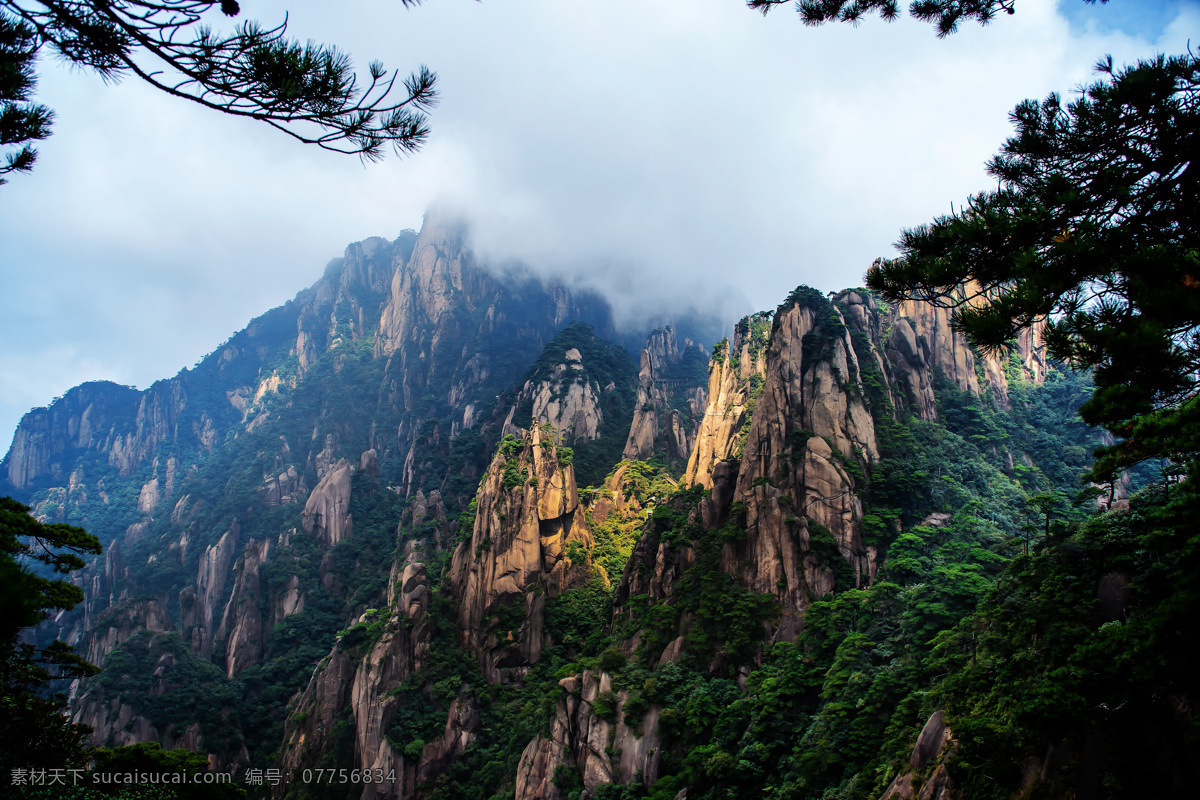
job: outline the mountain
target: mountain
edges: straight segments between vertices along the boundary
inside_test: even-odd
[[[92,725],[98,745],[151,741],[204,753],[223,770],[278,769],[281,781],[247,788],[272,797],[534,798],[946,797],[968,782],[955,755],[972,751],[970,664],[944,649],[993,607],[996,589],[1091,524],[1095,501],[1070,504],[1101,435],[1076,417],[1089,380],[1047,360],[1038,327],[1003,353],[973,353],[942,309],[911,303],[892,308],[860,288],[827,295],[801,285],[774,311],[749,315],[712,347],[697,341],[707,321],[682,319],[644,331],[618,331],[604,298],[520,271],[476,264],[462,224],[431,213],[421,232],[352,244],[311,289],[253,321],[198,365],[144,391],[92,382],[25,416],[2,463],[3,487],[45,520],[82,524],[106,542],[105,553],[80,574],[86,602],[42,626],[104,668],[70,689],[73,719]],[[1052,759],[1035,737],[1006,758],[1040,763],[1005,780],[1052,786],[1077,773],[1081,742],[1060,733]],[[1095,567],[1078,590],[1121,597],[1133,578]],[[1122,513],[1143,474],[1110,489],[1103,520]],[[320,782],[330,770],[354,770],[355,781]]]

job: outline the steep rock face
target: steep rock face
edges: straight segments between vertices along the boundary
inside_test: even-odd
[[[839,552],[860,576],[867,575],[867,555],[860,536],[862,508],[851,472],[866,469],[878,456],[873,420],[859,396],[847,388],[860,378],[860,369],[848,330],[835,306],[820,297],[779,310],[766,356],[765,381],[749,430],[733,496],[746,505],[745,540],[726,545],[721,565],[754,592],[776,594],[782,613],[778,636],[794,638],[807,603],[832,589],[831,570],[812,554],[812,537],[825,529],[832,534]]]
[[[128,476],[137,464],[151,459],[160,445],[180,439],[181,415],[187,405],[187,391],[181,378],[174,379],[156,382],[141,396],[133,429],[117,435],[107,449],[109,464],[117,468],[121,476]],[[211,451],[216,442],[216,433],[210,420],[206,416],[194,421],[190,431],[184,425],[182,432],[185,438],[194,439],[203,450]]]
[[[561,800],[563,794],[552,780],[560,766],[579,771],[585,791],[592,792],[605,783],[627,784],[638,775],[647,789],[659,776],[661,760],[656,707],[651,707],[639,722],[626,723],[624,707],[629,695],[624,691],[613,693],[612,678],[608,673],[589,671],[559,681],[566,696],[558,700],[548,735],[538,735],[524,749],[517,771],[515,793],[516,800]],[[596,713],[595,704],[601,698],[615,705],[614,716],[607,720]]]
[[[937,370],[961,390],[977,395],[981,392],[975,369],[975,358],[963,334],[953,328],[951,310],[920,301],[906,301],[896,307],[894,312],[895,320],[907,320],[920,344],[926,363]]]
[[[353,466],[345,459],[340,459],[318,483],[306,502],[303,514],[303,527],[306,532],[315,533],[326,548],[332,547],[351,534],[353,526],[349,508]]]
[[[197,723],[182,728],[172,725],[160,732],[148,718],[137,715],[133,708],[115,698],[106,702],[85,696],[77,702],[78,710],[71,717],[72,723],[88,725],[93,731],[90,740],[98,746],[120,747],[145,742],[156,742],[166,749],[181,748],[199,752],[201,743],[200,728]]]
[[[240,526],[235,521],[229,530],[221,536],[216,544],[208,546],[199,560],[197,576],[194,586],[185,587],[179,594],[180,626],[184,634],[184,638],[202,658],[208,658],[213,652],[214,622],[218,605],[224,597],[224,592],[240,537]]]
[[[82,649],[87,660],[96,665],[102,665],[110,652],[118,645],[142,630],[165,632],[172,629],[171,620],[164,605],[156,599],[137,599],[122,602],[110,608],[94,625],[86,638],[86,647]]]
[[[670,596],[674,584],[695,562],[695,553],[692,547],[687,545],[676,547],[652,534],[645,534],[640,537],[634,546],[625,570],[613,597],[614,613],[621,614],[631,596],[648,595],[651,602],[661,602]]]
[[[83,384],[72,389],[49,407],[31,411],[22,418],[3,463],[3,471],[12,487],[24,490],[40,477],[63,478],[71,471],[70,463],[77,451],[96,448],[103,445],[108,430],[116,418],[130,415],[136,408],[140,393],[135,389],[104,381]]]
[[[895,408],[908,410],[921,419],[932,420],[937,418],[937,409],[933,386],[933,371],[927,357],[928,348],[920,340],[912,322],[907,317],[897,317],[895,309],[864,292],[845,290],[833,299],[850,331],[859,362],[870,358],[870,364],[859,364],[864,371],[861,383],[869,380],[868,373],[877,377],[887,398]]]
[[[714,469],[718,463],[738,458],[738,434],[746,420],[752,377],[764,378],[766,366],[764,352],[760,344],[744,333],[740,326],[735,332],[732,342],[719,344],[710,363],[706,407],[695,438],[695,442],[682,483],[712,487]]]
[[[448,711],[446,724],[441,735],[427,744],[422,750],[416,771],[415,786],[427,785],[446,772],[463,751],[477,739],[481,720],[477,701],[465,683]]]
[[[247,543],[241,560],[235,567],[235,580],[216,638],[225,641],[225,669],[227,677],[232,677],[257,661],[261,655],[263,643],[263,621],[259,606],[261,591],[259,573],[260,566],[270,557],[271,540],[265,538],[261,540],[251,540]]]
[[[666,404],[666,399],[656,386],[654,364],[654,360],[649,349],[643,349],[640,358],[637,395],[634,416],[622,457],[628,460],[642,460],[650,458],[654,452],[654,444],[659,434],[658,415],[658,407]]]
[[[323,753],[332,751],[338,732],[338,726],[344,722],[346,710],[350,705],[355,671],[355,661],[350,654],[343,652],[335,646],[322,667],[315,670],[307,686],[295,704],[295,709],[285,725],[284,739],[280,749],[279,761],[283,774],[291,776],[299,775],[304,768],[314,766]],[[275,796],[282,797],[283,792],[281,788]]]
[[[978,358],[978,370],[983,376],[982,387],[977,372],[977,360],[964,335],[953,327],[951,309],[920,301],[905,301],[894,308],[892,316],[893,323],[898,329],[903,323],[913,330],[911,336],[902,329],[898,332],[906,341],[894,339],[888,346],[911,349],[919,346],[922,360],[961,390],[978,396],[985,389],[990,390],[998,406],[1009,408],[1007,363],[1009,354],[1002,352],[987,353]],[[1021,379],[1039,386],[1044,380],[1047,361],[1044,339],[1045,321],[1039,321],[1019,335],[1012,349],[1017,358]],[[981,298],[973,302],[987,302]]]
[[[412,772],[418,765],[404,763],[404,757],[392,747],[385,737],[399,705],[399,699],[390,691],[421,667],[432,630],[427,614],[429,600],[425,565],[422,560],[422,550],[410,541],[406,556],[394,566],[389,584],[389,606],[394,612],[383,633],[357,667],[351,691],[351,704],[355,726],[356,755],[359,769],[380,769],[384,771]],[[367,788],[363,798],[398,796],[388,784]],[[414,783],[410,774],[407,784]]]
[[[343,339],[358,340],[372,335],[379,313],[379,307],[389,288],[395,263],[402,263],[410,255],[416,236],[412,231],[406,231],[393,242],[374,237],[349,245],[342,258],[333,260],[317,283],[297,296],[296,340],[293,349],[303,374],[325,350],[341,345]],[[256,402],[266,391],[276,391],[276,384],[260,385],[255,397]]]
[[[395,271],[392,277],[389,298],[381,316],[376,346],[378,354],[389,355],[415,341],[417,333],[429,323],[438,331],[434,338],[452,331],[455,296],[465,292],[464,277],[469,282],[472,278],[473,259],[465,246],[465,228],[448,220],[431,224],[427,221],[415,245],[406,269]]]
[[[522,673],[540,658],[543,642],[543,616],[545,600],[590,579],[592,568],[587,554],[593,545],[580,508],[573,467],[559,465],[556,446],[534,428],[519,443],[503,444],[481,483],[476,499],[477,513],[471,539],[458,544],[450,570],[459,607],[459,626],[464,646],[479,656],[484,675],[492,684]]]
[[[944,761],[945,757],[954,749],[954,742],[951,730],[947,727],[943,712],[939,710],[934,713],[922,728],[909,760],[909,768],[897,775],[885,790],[879,800],[953,800],[959,796],[950,780]],[[923,781],[919,780],[931,764],[935,765],[933,771]]]
[[[1032,326],[1021,331],[1016,340],[1015,349],[1025,380],[1035,385],[1040,385],[1044,383],[1049,363],[1049,359],[1044,338],[1045,330],[1045,319],[1038,321]]]
[[[408,757],[393,748],[386,735],[401,704],[395,689],[423,666],[434,627],[428,615],[429,593],[424,557],[428,544],[420,540],[410,540],[393,564],[389,581],[388,605],[382,631],[363,652],[339,643],[325,662],[316,669],[308,686],[295,703],[295,709],[286,726],[280,759],[286,775],[298,776],[298,771],[317,762],[329,748],[336,725],[348,726],[353,730],[355,767],[395,773],[397,781],[363,785],[362,799],[415,797],[418,786],[435,778],[474,740],[479,728],[478,708],[469,691],[463,690],[449,709],[443,734],[426,744],[418,758]],[[364,614],[358,624],[371,623],[373,619]],[[274,796],[283,795],[282,787]]]
[[[532,424],[550,424],[558,431],[564,442],[569,444],[596,439],[603,419],[602,402],[603,388],[588,375],[583,357],[578,349],[572,348],[564,352],[562,362],[554,366],[552,372],[539,382],[527,381],[518,396],[517,403],[530,403]],[[505,432],[516,431],[516,427],[510,424]]]
[[[77,616],[74,626],[60,631],[60,639],[78,648],[85,637],[102,617],[106,610],[129,598],[127,574],[122,555],[122,544],[119,540],[111,543],[103,555],[103,561],[95,561],[89,575],[83,582],[84,596],[82,620]],[[55,621],[59,623],[65,615],[61,611]]]
[[[187,749],[199,753],[201,744],[200,725],[194,724],[181,728],[172,725],[160,732],[147,718],[137,715],[129,705],[121,703],[116,699],[105,702],[86,697],[79,702],[79,709],[71,718],[72,723],[88,725],[93,731],[91,741],[103,746],[119,747],[145,742],[156,742],[166,749]]]
[[[268,507],[298,503],[307,495],[308,489],[304,476],[297,471],[294,465],[289,465],[287,469],[279,474],[265,477],[258,490],[258,495]]]
[[[634,416],[622,458],[629,460],[647,460],[660,449],[672,460],[684,461],[690,456],[706,403],[706,387],[693,385],[686,377],[680,377],[678,367],[691,354],[692,344],[689,339],[681,351],[671,326],[651,331],[641,353]]]

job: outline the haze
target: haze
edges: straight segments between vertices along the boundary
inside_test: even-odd
[[[373,58],[405,73],[423,62],[438,72],[442,102],[432,115],[432,138],[416,156],[370,165],[293,142],[263,125],[227,118],[160,95],[132,80],[108,86],[93,75],[44,62],[38,95],[58,116],[35,171],[0,188],[0,263],[5,289],[0,299],[0,432],[7,438],[22,414],[85,380],[106,379],[142,387],[198,360],[247,322],[312,283],[349,242],[417,227],[430,203],[459,209],[472,220],[477,250],[485,260],[521,259],[540,271],[570,274],[607,292],[627,317],[667,301],[723,310],[773,308],[800,282],[828,290],[857,285],[874,257],[890,255],[900,228],[920,224],[990,185],[982,166],[1010,132],[1007,114],[1018,101],[1090,82],[1094,62],[1107,53],[1123,64],[1157,53],[1180,54],[1200,25],[1200,5],[1193,1],[1089,5],[1077,0],[1019,0],[1017,14],[937,40],[930,26],[908,20],[805,28],[788,6],[762,17],[735,0],[520,0],[436,0],[407,11],[397,1],[363,0],[353,3],[246,2],[244,16],[270,24],[289,12],[292,36],[338,44],[363,68]]]

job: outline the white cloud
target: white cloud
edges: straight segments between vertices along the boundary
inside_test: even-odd
[[[48,65],[39,97],[60,114],[35,172],[0,189],[0,331],[9,381],[0,396],[0,425],[11,428],[21,412],[84,380],[105,377],[144,385],[190,364],[256,315],[311,283],[348,242],[418,226],[425,206],[436,200],[458,204],[473,216],[479,248],[493,257],[520,257],[545,270],[598,271],[611,287],[652,276],[651,297],[712,303],[742,294],[756,308],[771,307],[801,281],[828,290],[856,284],[874,256],[887,254],[902,227],[921,223],[989,185],[982,166],[1010,131],[1006,114],[1018,101],[1092,80],[1091,65],[1106,52],[1123,62],[1158,51],[1182,52],[1199,18],[1188,2],[1155,42],[1065,22],[1050,0],[1020,0],[1018,14],[938,40],[929,26],[909,20],[806,29],[786,7],[762,19],[737,0],[611,0],[441,1],[406,10],[393,0],[347,4],[295,4],[289,9],[294,36],[339,44],[363,65],[373,57],[405,72],[425,62],[439,72],[444,101],[432,115],[433,137],[418,155],[370,166],[300,145],[262,126],[188,106],[130,81],[108,87],[91,75]],[[280,19],[287,2],[246,8],[265,22]]]

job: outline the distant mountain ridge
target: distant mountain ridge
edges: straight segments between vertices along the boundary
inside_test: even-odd
[[[292,780],[268,791],[272,797],[346,796],[345,789],[310,787],[298,776],[322,766],[377,771],[395,778],[353,790],[360,797],[443,798],[512,792],[517,800],[564,800],[589,796],[674,797],[687,785],[715,791],[689,753],[705,752],[723,703],[785,667],[771,659],[827,620],[829,606],[902,582],[914,605],[942,562],[902,555],[914,542],[955,539],[962,579],[981,592],[1016,542],[1022,498],[1045,484],[1075,480],[1097,435],[1082,425],[1064,430],[1065,450],[1038,440],[1025,419],[1052,373],[1037,329],[1004,354],[975,354],[954,330],[948,311],[912,303],[891,307],[859,288],[828,295],[801,285],[774,311],[747,316],[715,347],[693,340],[687,321],[633,333],[618,331],[604,298],[514,269],[490,270],[474,262],[463,224],[431,213],[421,232],[355,243],[296,299],[255,319],[197,366],[145,389],[86,383],[24,418],[0,467],[0,490],[31,504],[42,519],[85,525],[106,542],[106,552],[81,574],[86,603],[44,627],[105,667],[98,677],[72,687],[72,718],[93,726],[97,743],[152,741],[204,752],[224,768],[278,767]],[[929,714],[910,698],[889,736],[915,735]]]

